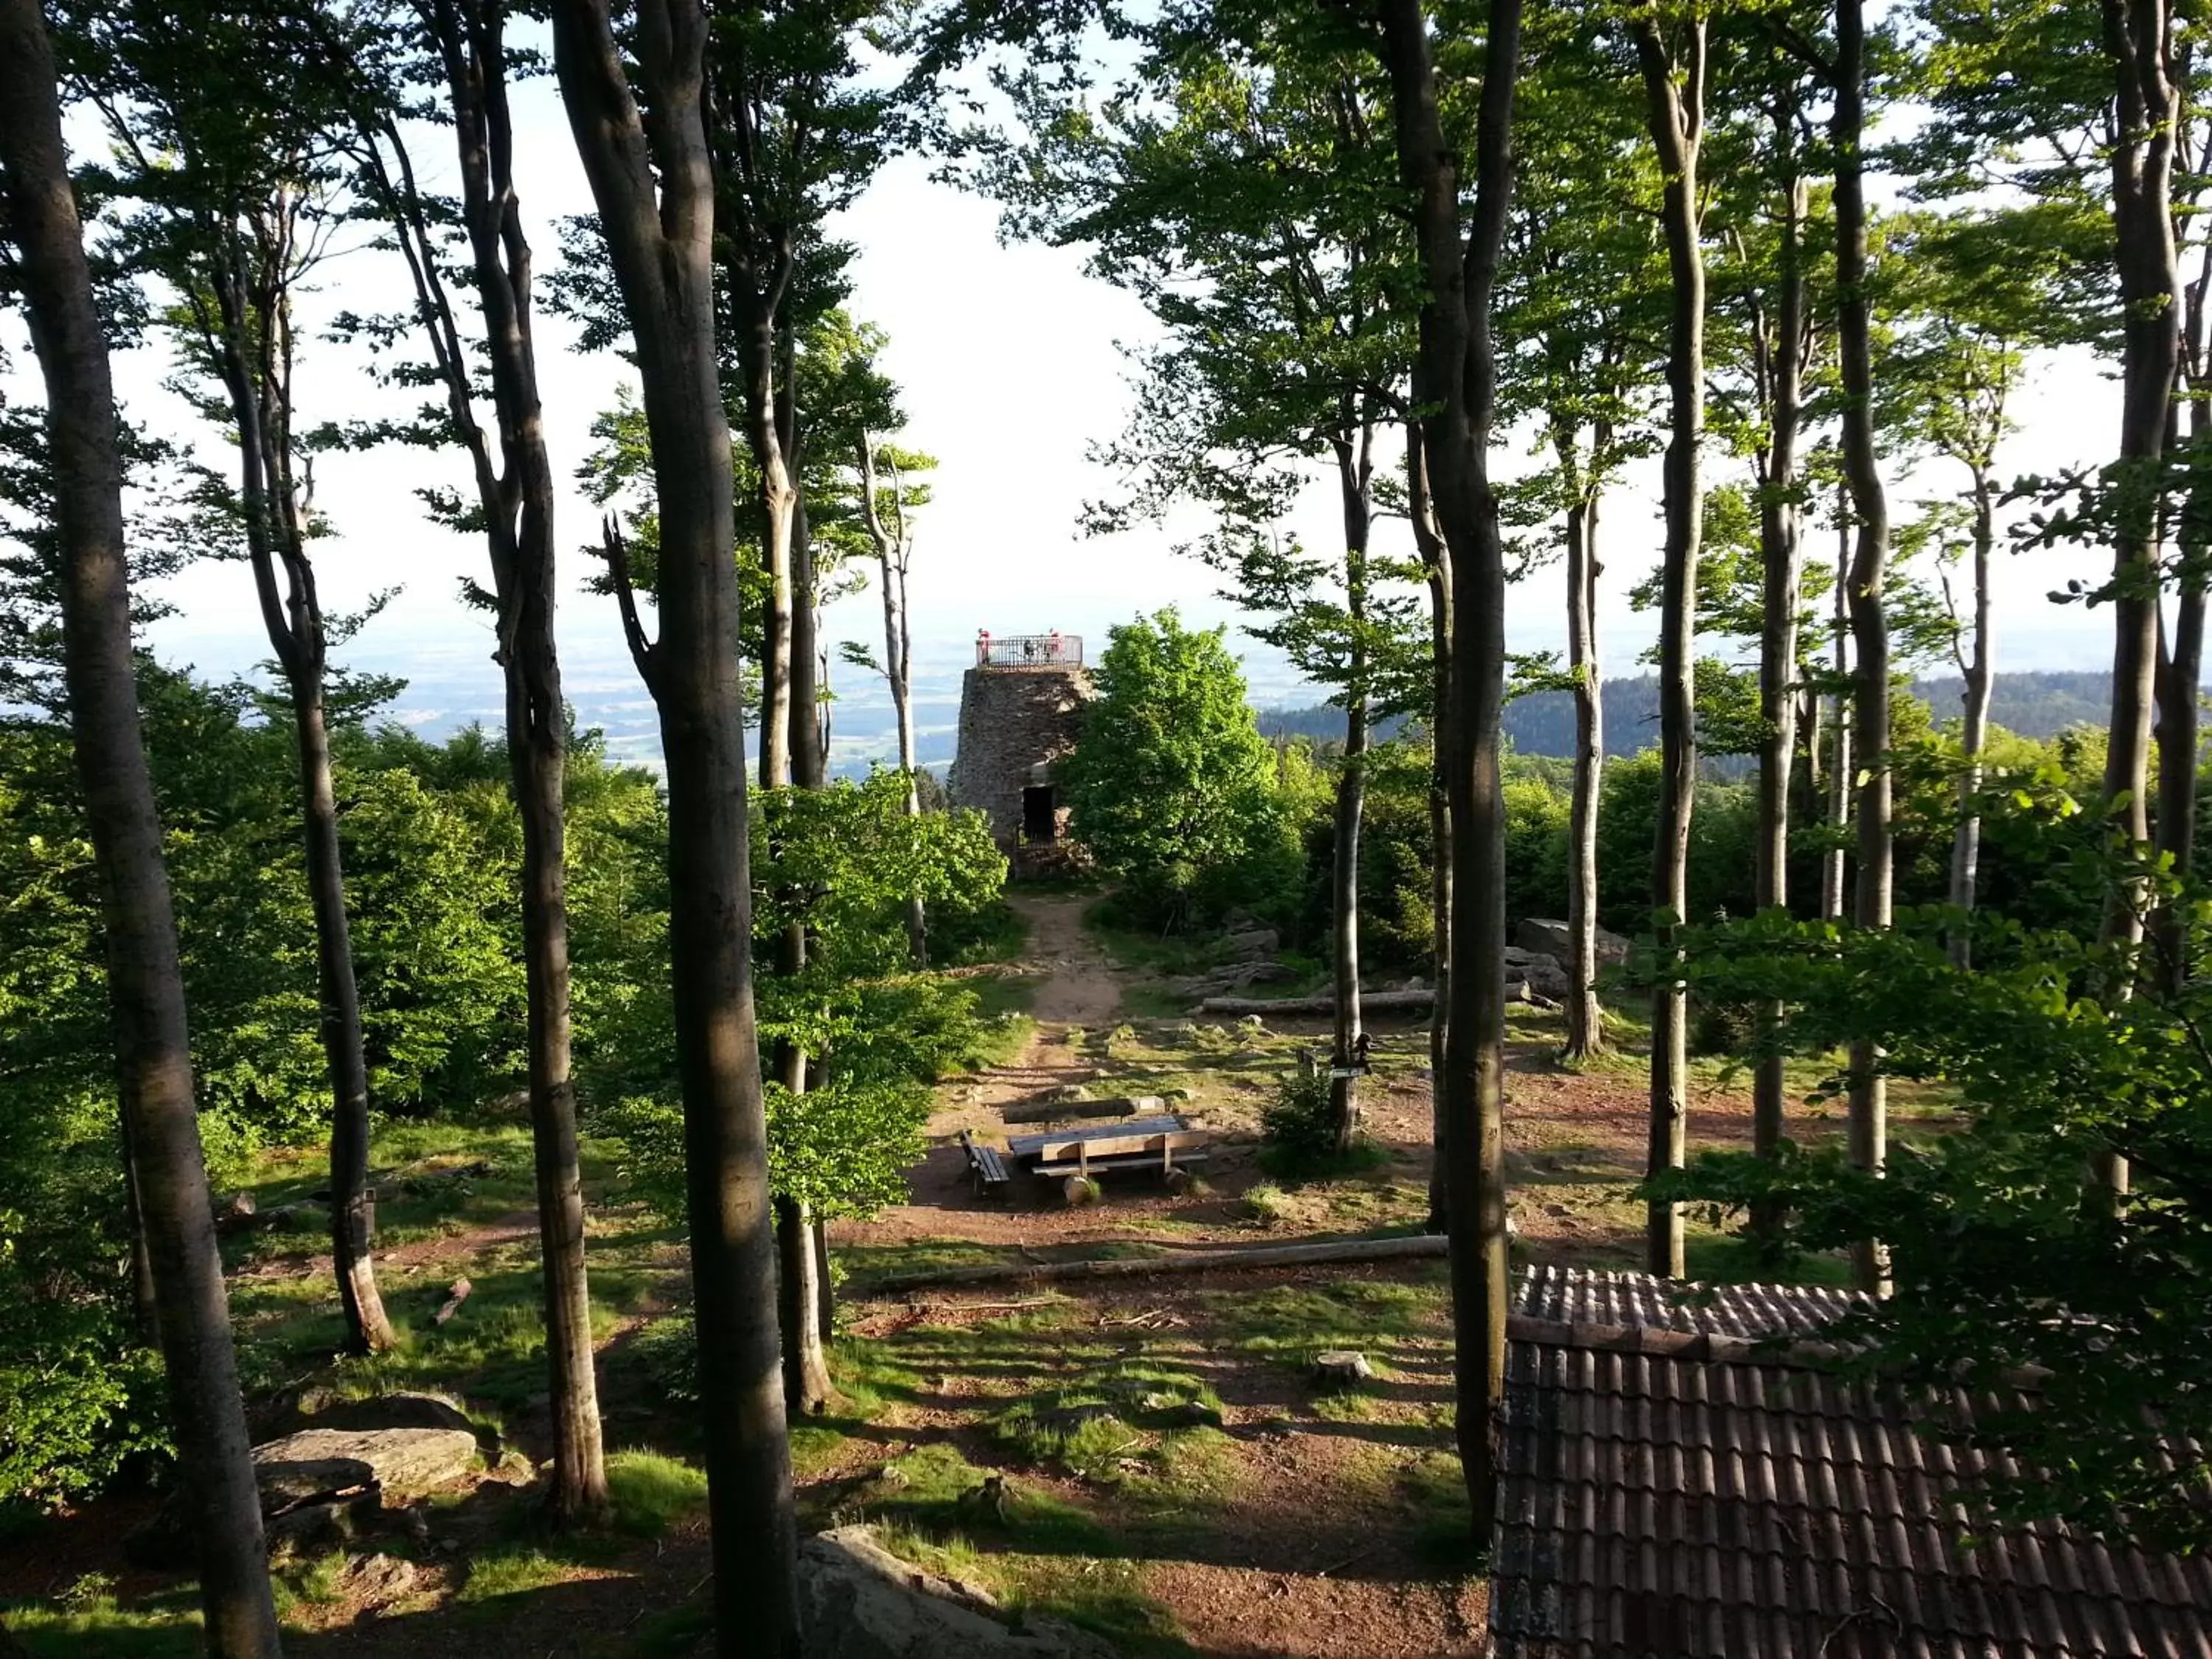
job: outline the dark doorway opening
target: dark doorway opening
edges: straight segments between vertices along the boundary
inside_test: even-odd
[[[1057,822],[1055,791],[1053,786],[1026,786],[1023,794],[1023,831],[1024,839],[1032,844],[1054,842],[1057,837]]]

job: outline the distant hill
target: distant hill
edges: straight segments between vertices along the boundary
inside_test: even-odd
[[[1993,687],[1991,720],[2024,738],[2048,738],[2075,725],[2103,726],[2108,717],[2110,676],[2103,671],[1999,673]],[[1564,692],[1545,692],[1509,702],[1503,714],[1503,730],[1517,753],[1564,757],[1571,751],[1574,727],[1572,700]],[[1607,682],[1605,688],[1606,750],[1609,756],[1630,756],[1657,741],[1657,677],[1647,675]],[[1300,708],[1258,710],[1260,728],[1267,736],[1304,736],[1324,741],[1341,738],[1343,714],[1338,708],[1320,705]],[[1964,681],[1954,676],[1913,681],[1910,690],[1931,706],[1939,724],[1960,714]],[[1401,722],[1393,722],[1377,736],[1393,735]]]

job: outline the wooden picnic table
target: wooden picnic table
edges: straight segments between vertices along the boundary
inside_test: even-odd
[[[1091,1158],[1147,1151],[1146,1143],[1160,1134],[1187,1132],[1188,1127],[1179,1116],[1170,1115],[1011,1137],[1007,1143],[1010,1157],[1031,1166],[1073,1160],[1079,1146]]]
[[[1170,1182],[1178,1177],[1179,1166],[1206,1163],[1207,1134],[1173,1115],[1009,1138],[1008,1155],[1040,1177],[1065,1176],[1070,1203],[1082,1202],[1093,1174],[1125,1170],[1156,1170]]]

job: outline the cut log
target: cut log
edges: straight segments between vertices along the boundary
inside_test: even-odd
[[[1166,1109],[1166,1100],[1161,1096],[1141,1096],[1131,1097],[1036,1102],[1006,1105],[1000,1112],[1003,1121],[1009,1123],[1052,1123],[1065,1120],[1109,1119],[1134,1116]]]
[[[1156,1258],[1120,1258],[1054,1262],[1010,1262],[899,1275],[854,1288],[860,1294],[894,1295],[917,1289],[965,1285],[1231,1270],[1352,1261],[1363,1262],[1443,1256],[1448,1243],[1443,1235],[1418,1235],[1331,1242],[1321,1243],[1199,1252]]]
[[[1200,1014],[1245,1016],[1277,1014],[1310,1016],[1333,1013],[1335,1004],[1333,994],[1310,996],[1269,1000],[1227,996],[1206,998],[1194,1010]],[[1425,1012],[1432,1008],[1436,992],[1431,988],[1361,993],[1362,1014],[1382,1012]],[[1528,1000],[1526,981],[1508,981],[1504,994],[1508,1001]]]

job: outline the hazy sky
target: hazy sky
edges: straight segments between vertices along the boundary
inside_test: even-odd
[[[1128,402],[1121,343],[1150,337],[1151,322],[1130,297],[1083,274],[1081,252],[1000,244],[994,204],[929,180],[925,163],[904,160],[886,170],[836,228],[860,247],[850,309],[889,331],[885,367],[903,389],[908,443],[941,459],[919,536],[912,589],[920,655],[941,672],[956,665],[973,633],[1060,630],[1100,638],[1108,625],[1170,602],[1208,622],[1234,618],[1212,572],[1171,550],[1201,520],[1086,540],[1075,526],[1082,501],[1112,490],[1113,480],[1086,459],[1086,447],[1118,432]],[[457,602],[456,577],[482,574],[482,545],[426,523],[412,490],[423,482],[465,483],[453,456],[396,451],[319,459],[316,501],[337,532],[317,554],[325,601],[337,609],[396,583],[405,591],[351,649],[355,660],[482,683],[483,711],[497,708],[484,622]],[[2093,575],[2099,556],[2079,551],[2007,557],[1996,607],[2002,667],[2087,668],[2106,665],[2107,613],[2052,607],[2044,596],[2071,574]],[[564,485],[558,527],[569,574],[580,580],[586,562],[569,552],[593,534],[594,512],[570,482],[593,415],[609,406],[628,369],[613,356],[580,354],[566,324],[541,312],[538,323],[542,386],[556,469]],[[2113,445],[2117,391],[2085,358],[2045,365],[2018,404],[2022,431],[2000,456],[2001,473],[2047,469],[2106,455]],[[217,675],[244,670],[266,654],[244,567],[206,563],[167,585],[180,613],[155,630],[161,654]],[[550,78],[519,89],[518,189],[541,271],[557,258],[555,218],[589,210],[588,193]],[[1656,465],[1627,478],[1606,513],[1605,646],[1608,673],[1629,672],[1654,631],[1624,596],[1653,564],[1659,539]],[[623,654],[612,605],[565,582],[560,626],[576,696],[644,708]],[[392,407],[349,349],[317,342],[299,376],[302,425]],[[356,250],[322,269],[311,313],[394,308],[406,290],[396,255]],[[1556,567],[1534,572],[1509,599],[1509,640],[1520,651],[1564,643],[1563,578]],[[173,433],[192,430],[191,419],[162,383],[171,367],[160,343],[118,362],[120,389],[132,413]],[[828,620],[830,638],[878,639],[880,611],[872,592],[841,605]],[[1318,485],[1301,504],[1295,526],[1311,545],[1326,546],[1337,532],[1329,489]],[[1244,641],[1260,702],[1301,700],[1284,671]],[[450,141],[420,133],[415,159],[433,188],[452,180]],[[1911,496],[1956,487],[1941,471],[1893,485],[1901,517]],[[440,724],[453,711],[417,700],[411,716]],[[201,453],[228,467],[222,447],[200,432]]]

